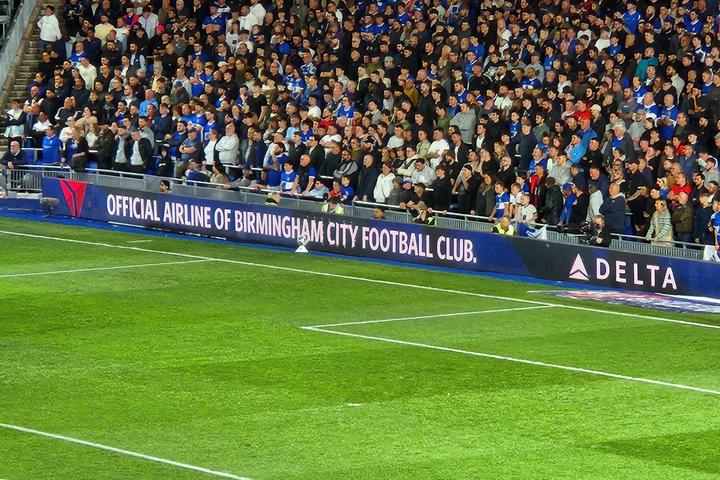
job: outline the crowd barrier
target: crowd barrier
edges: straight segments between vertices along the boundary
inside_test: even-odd
[[[300,237],[306,238],[309,250],[468,270],[520,275],[558,281],[571,281],[583,284],[673,294],[720,297],[720,283],[715,281],[720,271],[720,264],[693,260],[624,252],[608,249],[519,237],[502,236],[486,232],[413,224],[388,219],[377,220],[356,215],[334,215],[321,213],[321,202],[313,209],[298,209],[296,203],[282,199],[279,206],[267,206],[263,194],[218,191],[218,197],[210,198],[160,192],[140,187],[134,189],[45,176],[42,180],[42,195],[61,199],[55,213],[70,216],[177,232],[186,232],[231,240],[295,247]],[[235,193],[235,201],[219,197],[226,193]]]

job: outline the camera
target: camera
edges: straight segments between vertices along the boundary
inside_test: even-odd
[[[591,245],[595,245],[599,232],[597,226],[593,223],[586,222],[580,225],[580,233],[585,235],[578,240],[582,244]]]

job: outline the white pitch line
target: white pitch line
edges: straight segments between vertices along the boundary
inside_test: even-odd
[[[153,241],[154,240],[148,239],[145,239],[141,240],[131,240],[126,243],[131,243],[135,244],[140,243],[149,243]]]
[[[171,262],[165,262],[145,264],[139,264],[104,267],[97,267],[78,269],[61,270],[38,272],[34,272],[10,274],[6,274],[0,275],[0,279],[5,278],[10,278],[36,276],[74,273],[116,270],[140,268],[173,265],[179,265],[204,262],[207,262],[211,260],[197,259],[199,260],[191,260]]]
[[[299,327],[305,330],[364,339],[406,346],[410,346],[467,355],[522,364],[556,369],[622,380],[657,385],[672,388],[720,396],[720,391],[651,379],[643,378],[577,367],[554,364],[538,361],[494,354],[478,352],[434,345],[394,339],[319,328],[315,327]]]
[[[55,439],[90,447],[115,453],[141,459],[185,469],[203,473],[210,475],[237,480],[252,480],[246,477],[242,477],[232,474],[209,469],[184,463],[177,462],[162,458],[100,444],[62,435],[41,431],[15,425],[0,423],[0,427],[5,429],[17,431]]]
[[[540,305],[534,306],[512,308],[507,308],[487,310],[473,311],[416,316],[363,321],[326,324],[300,327],[303,328],[318,328],[346,326],[394,322],[425,319],[429,319],[470,315],[496,313],[530,310],[549,308],[554,308],[550,306]]]
[[[12,235],[33,238],[121,249],[141,252],[162,254],[188,258],[207,260],[283,271],[351,280],[384,285],[469,296],[480,298],[486,298],[534,305],[538,305],[607,314],[690,326],[720,330],[720,325],[701,323],[632,313],[628,313],[581,306],[569,305],[508,297],[451,289],[377,279],[317,271],[237,260],[150,249],[145,248],[88,241],[66,238],[0,230],[0,234]]]

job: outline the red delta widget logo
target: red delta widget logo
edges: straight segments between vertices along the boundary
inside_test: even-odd
[[[59,182],[64,198],[68,206],[71,217],[80,217],[87,188],[87,183],[71,180],[60,179]]]
[[[589,264],[595,267],[593,271],[589,271],[579,253],[571,266],[568,278],[575,280],[586,281],[597,280],[601,281],[612,280],[620,284],[627,284],[639,287],[659,287],[665,289],[677,290],[677,286],[674,273],[671,267],[664,268],[658,265],[642,264],[620,260],[611,261],[601,258],[596,258],[594,263]]]

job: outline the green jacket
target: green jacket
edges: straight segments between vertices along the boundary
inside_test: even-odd
[[[676,233],[679,234],[691,233],[693,230],[694,213],[692,205],[689,202],[684,205],[679,207],[672,215],[671,219]]]

